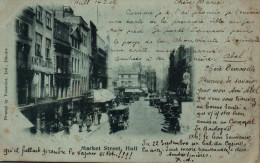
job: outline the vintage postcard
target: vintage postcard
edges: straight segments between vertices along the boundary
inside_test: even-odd
[[[0,134],[0,161],[103,162],[143,162],[246,163],[259,163],[259,133],[260,51],[260,0],[254,0],[98,0],[62,0],[58,1],[44,0],[0,0]]]

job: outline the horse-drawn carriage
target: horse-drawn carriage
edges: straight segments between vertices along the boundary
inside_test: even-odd
[[[108,113],[110,126],[111,127],[111,131],[112,133],[122,129],[126,129],[128,127],[129,111],[129,107],[127,106],[121,105],[117,107],[110,110],[109,111]]]

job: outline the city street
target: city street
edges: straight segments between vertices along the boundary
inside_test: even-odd
[[[164,118],[163,114],[158,114],[158,109],[153,107],[149,106],[149,101],[144,101],[144,98],[140,98],[140,100],[130,104],[129,107],[129,126],[128,128],[124,130],[120,130],[111,134],[120,136],[121,135],[151,135],[164,134],[168,134],[161,131],[162,125],[164,122]],[[91,136],[109,135],[110,131],[110,128],[109,121],[102,126],[91,134]]]
[[[169,72],[168,74],[160,73],[157,65],[147,65],[140,62],[132,62],[122,65],[113,64],[109,62],[109,57],[114,57],[110,45],[110,34],[102,36],[97,33],[98,27],[91,20],[89,26],[82,15],[76,15],[71,6],[61,6],[51,7],[35,6],[35,8],[26,8],[21,14],[17,15],[15,40],[16,48],[16,64],[17,70],[16,83],[12,86],[16,87],[17,107],[21,113],[21,117],[27,121],[24,128],[33,134],[42,134],[59,136],[64,135],[76,134],[88,137],[98,135],[131,135],[135,136],[166,135],[171,132],[177,134],[187,132],[193,123],[192,104],[192,60],[193,48],[182,45],[176,50],[174,48],[169,57],[169,67],[163,65],[163,72]],[[149,101],[144,101],[143,97],[131,104],[115,108],[112,107],[113,103],[129,103],[129,100],[137,100],[140,96],[148,93],[153,105],[161,105],[163,114],[158,113],[158,108],[149,106]],[[46,21],[42,21],[42,13],[46,13]],[[36,19],[32,16],[36,10]],[[42,25],[49,28],[42,28]],[[24,21],[28,19],[29,23]],[[108,116],[106,110],[109,110]]]

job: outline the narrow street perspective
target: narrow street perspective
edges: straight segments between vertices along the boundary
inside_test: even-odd
[[[149,106],[149,101],[144,101],[144,98],[140,98],[140,101],[136,101],[130,105],[129,106],[129,113],[128,128],[126,129],[118,130],[118,131],[114,133],[110,133],[110,129],[111,131],[109,122],[105,123],[101,128],[93,133],[92,136],[99,135],[115,134],[116,135],[153,135],[162,134],[161,129],[164,122],[164,116],[158,112],[158,109],[153,107]]]
[[[168,58],[159,65],[138,61],[115,64],[111,59],[113,54],[109,32],[103,31],[86,15],[77,15],[71,6],[38,6],[32,7],[28,6],[15,18],[16,36],[16,77],[17,107],[22,119],[26,120],[27,125],[22,128],[33,135],[46,134],[51,136],[66,135],[82,135],[86,137],[100,135],[143,135],[180,134],[189,129],[190,121],[193,115],[191,108],[193,97],[193,47],[187,47],[179,44],[177,49],[172,48]]]

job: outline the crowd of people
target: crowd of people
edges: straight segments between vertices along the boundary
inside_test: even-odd
[[[85,131],[90,132],[91,130],[91,126],[96,123],[95,120],[96,120],[96,116],[97,114],[97,125],[99,125],[101,120],[102,115],[101,111],[98,111],[98,112],[90,114],[81,113],[81,112],[76,113],[76,115],[73,120],[73,124],[77,124],[79,127],[79,132],[83,132],[82,128],[85,126],[87,127],[87,130]]]

